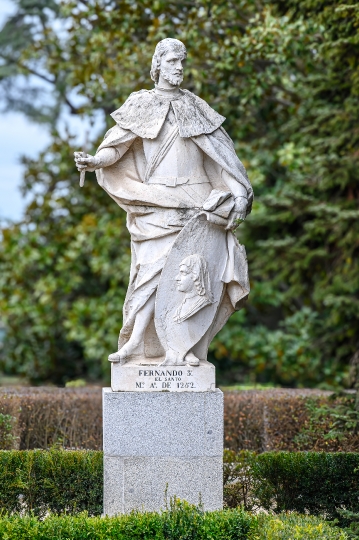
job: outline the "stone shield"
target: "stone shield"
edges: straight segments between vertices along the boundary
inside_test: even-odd
[[[224,285],[222,279],[228,256],[227,250],[226,233],[224,227],[208,222],[205,214],[199,214],[190,220],[177,237],[172,247],[162,272],[156,296],[155,315],[155,324],[157,333],[161,343],[165,350],[172,350],[182,359],[195,344],[197,344],[213,323],[214,319],[222,298]],[[176,321],[176,314],[183,301],[185,295],[177,289],[176,277],[179,271],[180,265],[184,259],[191,255],[199,255],[206,261],[210,285],[210,294],[211,302],[204,306],[184,320]]]

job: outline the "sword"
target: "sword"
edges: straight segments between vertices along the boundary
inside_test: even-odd
[[[88,136],[88,132],[86,131],[85,137],[85,141],[83,147],[82,157],[86,158],[87,156],[87,148]],[[80,175],[80,179],[79,183],[80,187],[82,187],[84,186],[85,176],[85,169],[81,171]]]

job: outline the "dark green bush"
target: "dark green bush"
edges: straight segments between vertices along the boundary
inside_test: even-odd
[[[233,508],[242,504],[246,510],[261,508],[278,513],[284,511],[293,511],[321,516],[328,520],[337,519],[340,524],[346,526],[351,522],[350,516],[345,514],[340,510],[345,509],[351,512],[359,512],[359,453],[297,452],[273,452],[256,455],[250,452],[243,452],[236,454],[230,451],[225,451],[224,458],[224,497],[226,505]]]
[[[348,526],[352,520],[341,511],[359,512],[359,453],[317,453],[313,452],[293,453],[280,452],[259,454],[244,452],[237,454],[226,450],[224,458],[224,500],[227,507],[235,508],[241,505],[247,510],[262,508],[276,512],[293,511],[317,515],[329,520],[338,519],[340,524]],[[0,451],[0,508],[7,513],[31,512],[36,516],[44,516],[46,512],[76,514],[85,510],[92,516],[100,515],[102,511],[103,462],[102,451],[67,451],[54,449],[49,451]],[[167,531],[167,538],[171,538],[173,524],[178,518],[182,523],[183,517],[177,506],[167,510],[172,512]],[[185,514],[190,524],[196,520],[200,526],[205,515],[199,511],[194,512],[193,508]]]
[[[97,515],[102,512],[103,490],[103,461],[102,452],[96,451],[75,451],[53,450],[47,451],[35,450],[33,451],[0,451],[0,508],[8,513],[24,511],[28,511],[37,516],[42,516],[47,512],[58,513],[67,512],[73,514],[86,510],[90,515]]]
[[[338,512],[342,508],[353,511],[359,511],[359,453],[331,453],[301,452],[293,453],[279,452],[258,455],[251,463],[254,496],[259,502],[262,507],[278,512],[292,510],[299,512],[322,516],[329,520],[339,519],[342,524],[347,523],[347,519]]]
[[[14,434],[14,429],[16,422],[16,418],[8,414],[4,414],[0,411],[0,450],[7,450],[12,449],[16,440],[16,436]]]

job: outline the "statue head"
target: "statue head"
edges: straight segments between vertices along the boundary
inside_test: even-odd
[[[180,263],[179,273],[176,277],[177,287],[178,290],[187,294],[195,292],[199,296],[207,297],[212,303],[212,294],[210,284],[209,274],[206,260],[200,254],[195,254],[187,257]]]
[[[174,86],[179,86],[183,79],[183,64],[187,56],[187,52],[183,43],[177,39],[167,38],[160,41],[157,45],[152,60],[151,72],[150,73],[152,80],[157,84],[161,74],[161,77]]]

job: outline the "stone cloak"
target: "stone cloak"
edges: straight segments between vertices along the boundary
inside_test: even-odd
[[[142,91],[131,95],[125,104],[112,115],[119,123],[109,130],[98,150],[113,146],[121,157],[114,165],[96,171],[98,183],[127,213],[127,226],[131,235],[132,249],[130,282],[123,311],[124,324],[120,334],[119,347],[128,341],[137,313],[157,289],[162,270],[175,239],[186,223],[201,210],[201,202],[195,202],[185,192],[161,185],[144,184],[146,162],[141,139],[155,137],[161,128],[170,106],[178,113],[177,120],[189,118],[197,107],[195,129],[190,131],[185,119],[179,126],[180,132],[185,133],[204,152],[204,167],[214,189],[229,191],[221,175],[224,170],[246,188],[250,212],[253,192],[244,167],[236,155],[230,138],[221,126],[224,119],[204,102],[189,92],[183,90],[179,99],[164,99],[159,112],[154,91]],[[238,243],[232,233],[227,233],[227,286],[216,319],[204,338],[192,351],[200,358],[204,358],[210,341],[223,325],[234,310],[239,309],[249,294],[249,286],[245,250]],[[148,333],[146,352],[147,356],[162,356],[163,352],[157,337],[153,323]],[[147,104],[149,111],[151,102],[155,104],[150,117],[147,127],[143,117],[135,114],[124,116],[124,112],[134,108],[136,100]]]

